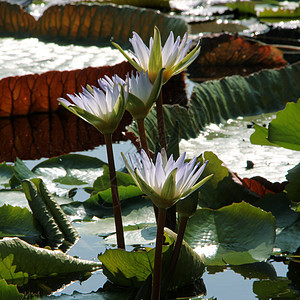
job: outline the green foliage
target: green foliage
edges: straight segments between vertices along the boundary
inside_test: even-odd
[[[275,119],[271,121],[267,129],[257,125],[255,125],[255,132],[251,135],[250,140],[252,144],[266,145],[271,146],[280,146],[288,149],[295,150],[300,150],[300,124],[298,121],[300,118],[300,99],[297,103],[291,102],[287,103],[285,108],[281,111],[277,112]]]
[[[64,240],[72,244],[74,244],[79,238],[78,234],[73,226],[68,219],[65,214],[57,203],[53,196],[49,192],[41,179],[33,179],[31,180],[25,180],[22,182],[22,186],[29,204],[32,210],[33,215],[42,227],[44,236],[48,241],[49,245],[55,247],[61,244]]]
[[[0,238],[12,236],[25,237],[31,239],[35,242],[39,240],[40,232],[37,228],[37,226],[32,215],[27,208],[15,207],[8,205],[4,205],[0,207]]]
[[[300,163],[293,168],[289,170],[287,175],[286,176],[288,183],[286,187],[286,190],[288,198],[292,201],[300,203],[300,184],[299,186],[300,179]]]
[[[106,250],[105,253],[99,256],[99,260],[103,263],[103,272],[111,281],[120,286],[135,287],[140,287],[146,280],[153,270],[155,249],[148,248],[130,252],[120,249],[114,249]],[[185,243],[183,243],[178,263],[175,271],[175,275],[171,284],[172,289],[189,284],[198,278],[203,274],[204,268],[203,257],[198,255]],[[163,275],[167,271],[172,252],[173,244],[177,236],[177,235],[167,228],[165,230],[165,243],[163,247]]]
[[[0,279],[0,299],[13,300],[19,299],[23,299],[24,295],[25,294],[19,293],[19,292],[16,285],[9,285],[4,279]]]
[[[116,172],[120,202],[127,199],[131,199],[143,195],[141,191],[136,185],[130,174],[125,173],[121,172]],[[107,166],[103,165],[103,175],[97,178],[94,183],[93,186],[94,191],[91,193],[93,194],[92,198],[97,201],[99,196],[104,202],[112,203],[111,189],[110,184],[109,170]]]
[[[282,277],[279,277],[275,280],[265,280],[255,281],[253,284],[253,292],[257,295],[259,299],[299,299],[299,292],[295,291],[292,290],[290,286],[291,281],[286,278]]]
[[[66,254],[59,250],[54,251],[33,246],[17,238],[5,238],[0,241],[0,278],[6,279],[11,281],[18,280],[24,280],[27,278],[34,278],[52,276],[63,275],[80,272],[81,273],[90,272],[101,267],[101,263],[78,259]]]
[[[238,265],[262,261],[268,258],[272,252],[275,236],[275,219],[271,214],[244,202],[240,202],[216,210],[206,209],[199,209],[189,221],[185,235],[185,239],[197,253],[203,253],[206,257],[208,265],[224,265],[229,264],[234,265]]]
[[[204,171],[202,176],[208,176],[210,173],[215,175],[201,188],[199,198],[199,202],[200,206],[205,207],[216,209],[228,205],[232,204],[234,202],[249,201],[256,200],[258,196],[257,197],[241,184],[240,180],[233,174],[213,152],[205,151],[201,159],[209,161]]]
[[[253,1],[235,1],[237,2],[230,3],[226,3],[226,6],[232,9],[233,10],[237,9],[241,14],[248,14],[256,16],[255,7],[255,3],[254,5]]]

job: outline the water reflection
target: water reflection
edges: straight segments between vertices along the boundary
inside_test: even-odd
[[[0,162],[11,162],[15,161],[17,157],[23,160],[32,160],[44,157],[52,157],[72,152],[81,151],[92,149],[99,145],[104,145],[104,140],[103,135],[98,132],[94,127],[65,110],[60,109],[56,113],[48,114],[35,114],[28,116],[9,118],[0,118],[0,135],[2,140],[0,150]],[[132,120],[130,115],[126,112],[123,119],[113,137],[114,141],[123,141],[127,139],[123,133],[126,126],[130,124]]]

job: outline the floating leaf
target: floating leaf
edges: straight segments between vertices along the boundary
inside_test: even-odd
[[[139,287],[146,280],[153,270],[155,249],[147,249],[130,252],[120,249],[111,249],[105,251],[105,253],[99,256],[99,260],[103,263],[103,271],[110,281],[122,286]],[[203,257],[198,256],[184,241],[182,246],[180,255],[171,285],[173,289],[184,286],[193,282],[202,275],[204,270]],[[167,270],[169,265],[172,251],[172,246],[177,236],[177,235],[167,228],[165,230],[165,244],[163,247],[163,274]]]
[[[1,1],[0,4],[0,31],[1,35],[16,34],[23,34],[28,36],[33,30],[36,24],[36,21],[34,17],[24,11],[19,5]]]
[[[17,238],[5,238],[0,241],[0,259],[1,263],[0,268],[0,278],[11,280],[15,280],[27,278],[33,278],[53,276],[79,272],[90,272],[100,268],[102,264],[86,260],[77,259],[58,250],[53,251],[33,246]],[[2,262],[6,261],[6,263]]]
[[[278,67],[285,66],[287,63],[283,56],[283,52],[273,46],[263,44],[260,42],[245,39],[247,38],[225,34],[211,37],[206,37],[202,39],[201,50],[200,54],[195,63],[189,67],[189,72],[192,79],[196,81],[203,81],[209,79],[218,79],[223,77],[237,74],[245,76],[263,69],[277,68]]]
[[[276,146],[274,147],[278,146],[272,143],[267,139],[268,135],[268,129],[264,127],[257,124],[254,124],[255,131],[250,137],[250,141],[252,144],[270,146]]]
[[[7,237],[15,237],[17,236],[32,243],[37,243],[37,241],[40,241],[40,230],[38,230],[36,222],[35,222],[31,212],[26,208],[14,207],[10,205],[4,205],[0,207],[0,238]]]
[[[293,168],[289,170],[287,175],[286,176],[288,183],[286,187],[287,195],[290,200],[296,202],[300,202],[300,184],[299,186],[300,178],[300,163]]]
[[[261,126],[256,125],[255,127],[256,131],[251,135],[250,139],[251,143],[255,144],[259,144],[273,146],[280,146],[288,149],[295,150],[300,150],[300,125],[298,121],[300,117],[300,99],[297,103],[291,102],[287,103],[285,108],[281,111],[277,112],[276,118],[272,120],[269,124],[268,129],[262,129]]]
[[[239,265],[262,261],[268,258],[272,252],[275,236],[275,219],[271,214],[244,202],[240,202],[216,210],[206,209],[199,209],[189,221],[185,235],[185,239],[197,253],[202,253],[206,256],[208,265],[224,265],[228,264],[235,265]]]
[[[294,9],[290,9],[285,7],[279,7],[275,9],[269,8],[265,8],[264,10],[260,11],[257,12],[257,16],[260,18],[284,18],[299,19],[300,15],[300,6],[298,6],[298,7]]]
[[[178,121],[179,126],[179,137],[185,139],[196,138],[205,125],[212,123],[220,123],[231,118],[236,118],[240,116],[260,113],[261,111],[268,112],[272,112],[283,108],[288,101],[295,101],[299,98],[300,88],[298,83],[300,80],[300,63],[288,66],[278,70],[264,70],[247,77],[237,76],[233,76],[219,80],[210,81],[195,85],[193,91],[188,108],[182,107],[175,105],[172,106],[164,105],[164,111],[166,130],[168,136]],[[157,140],[156,110],[151,110],[145,120],[145,125],[150,149],[155,152],[155,146]],[[135,124],[132,129],[135,133],[139,132]]]
[[[287,103],[285,109],[277,113],[275,119],[270,122],[268,129],[268,139],[270,142],[289,149],[296,150],[300,151],[300,124],[299,120],[300,116],[300,101],[299,99],[297,103],[291,102]]]
[[[238,10],[241,14],[248,14],[256,16],[255,8],[255,4],[251,1],[237,1],[233,3],[226,3],[226,6],[234,10]]]
[[[91,85],[98,85],[97,80],[105,75],[110,77],[117,73],[121,77],[125,78],[125,75],[133,69],[128,62],[123,62],[114,66],[90,67],[82,69],[67,71],[50,71],[40,74],[32,74],[20,76],[4,78],[0,80],[0,95],[2,99],[0,106],[0,116],[25,115],[36,112],[48,112],[57,111],[59,104],[57,100],[59,97],[67,98],[67,94],[77,93],[82,90],[82,86]]]
[[[9,165],[8,166],[5,162],[0,164],[0,185],[5,185],[9,184],[9,181],[13,174],[13,167]]]
[[[41,225],[43,229],[44,235],[48,242],[51,246],[55,247],[64,242],[61,248],[64,252],[79,239],[79,235],[58,204],[54,198],[47,189],[45,185],[41,179],[36,178],[31,180],[25,180],[22,182],[22,186],[29,204],[32,210],[33,214],[36,219]]]
[[[143,195],[140,189],[137,187],[130,174],[120,172],[116,172],[120,201],[127,199],[129,199]],[[103,201],[107,202],[112,203],[112,197],[110,184],[110,180],[109,171],[108,167],[104,165],[103,168],[103,175],[95,180],[93,187],[94,190],[93,193],[95,195],[91,196],[97,198],[100,196]]]
[[[158,27],[161,33],[164,42],[172,29],[175,36],[182,36],[187,30],[187,25],[183,20],[157,13],[153,10],[132,7],[130,6],[118,6],[106,4],[100,5],[74,5],[68,4],[63,6],[54,5],[48,8],[38,20],[34,34],[40,37],[54,38],[69,41],[96,43],[110,42],[111,37],[118,43],[129,45],[128,39],[132,36],[132,31],[137,32],[145,42],[149,40],[153,33],[154,25]]]
[[[257,176],[250,178],[243,178],[242,181],[243,185],[247,187],[250,190],[263,197],[267,194],[270,193],[278,193],[283,192],[287,183],[287,182],[280,183],[278,182],[273,183],[264,178],[259,176]]]
[[[23,299],[24,295],[25,294],[19,293],[19,292],[16,285],[6,284],[8,283],[4,280],[6,279],[0,279],[0,299]]]
[[[255,281],[253,284],[253,292],[257,295],[259,299],[281,299],[279,298],[286,299],[295,299],[299,298],[299,292],[295,291],[290,287],[291,281],[284,277],[278,277],[277,280],[265,280]]]

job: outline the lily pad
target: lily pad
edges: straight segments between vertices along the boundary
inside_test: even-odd
[[[7,283],[5,280],[6,279],[0,279],[0,299],[22,299],[24,296],[24,294],[20,293],[19,292],[16,285],[8,284]]]
[[[293,168],[289,170],[287,175],[286,176],[288,183],[286,187],[287,195],[290,200],[296,202],[300,203],[300,184],[299,186],[300,178],[300,163]]]
[[[37,165],[31,170],[20,160],[17,160],[14,169],[15,176],[17,180],[13,179],[13,185],[18,185],[22,180],[36,178],[40,178],[44,181],[51,193],[55,193],[58,195],[65,195],[72,188],[79,185],[92,185],[95,179],[103,173],[103,166],[105,163],[98,159],[93,157],[76,154],[68,154],[61,156],[52,158],[42,162]]]
[[[79,272],[83,273],[92,271],[100,268],[102,264],[86,260],[80,260],[66,254],[59,250],[53,251],[33,246],[17,238],[5,238],[0,241],[0,254],[1,252],[0,261],[0,277],[10,281],[27,278],[33,278],[61,275]]]
[[[146,280],[153,270],[155,249],[147,249],[130,252],[120,249],[112,249],[108,250],[103,254],[99,256],[99,260],[103,263],[103,270],[105,275],[113,282],[122,286],[133,287],[131,286],[140,287]],[[180,256],[174,273],[175,275],[171,285],[174,289],[189,284],[201,276],[204,270],[203,257],[198,256],[184,241],[182,246]],[[171,256],[172,250],[172,246],[176,238],[176,234],[169,229],[165,229],[165,246],[163,246],[163,274],[167,271]]]
[[[197,253],[201,253],[205,255],[207,260],[207,265],[239,265],[262,261],[268,258],[272,252],[275,238],[275,219],[271,214],[244,202],[240,202],[216,210],[206,209],[199,209],[188,223],[185,235],[185,239]]]
[[[188,108],[177,106],[164,105],[164,111],[166,130],[167,135],[170,135],[177,121],[179,128],[179,137],[185,139],[196,138],[205,125],[212,123],[220,123],[231,118],[252,114],[257,114],[263,111],[268,112],[279,110],[284,108],[285,104],[290,101],[295,101],[299,98],[300,88],[298,83],[300,80],[300,62],[277,70],[264,70],[246,77],[236,75],[219,80],[210,81],[199,84],[195,84]],[[146,131],[150,149],[154,152],[157,140],[156,117],[156,110],[151,110],[145,120]],[[131,130],[138,134],[137,126],[133,125]]]
[[[10,205],[5,205],[0,207],[0,238],[7,237],[15,237],[17,236],[28,241],[35,243],[40,240],[40,232],[31,212],[26,208],[14,207]]]
[[[273,298],[282,299],[296,299],[300,296],[299,292],[292,290],[289,285],[290,285],[291,281],[284,277],[278,277],[278,279],[276,280],[265,280],[255,281],[253,284],[253,292],[257,295],[259,299],[275,299]]]

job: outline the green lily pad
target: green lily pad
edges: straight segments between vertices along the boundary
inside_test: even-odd
[[[271,214],[244,202],[240,202],[216,210],[206,209],[199,209],[188,223],[185,235],[185,239],[197,253],[202,253],[206,255],[208,265],[224,265],[228,264],[235,265],[239,265],[262,261],[269,257],[272,252],[275,238],[275,219]]]
[[[130,287],[140,287],[146,280],[153,270],[155,249],[146,248],[146,249],[130,252],[120,249],[112,249],[105,251],[105,253],[99,256],[99,260],[103,263],[103,271],[107,278],[118,285]],[[199,256],[184,242],[182,246],[180,256],[174,273],[175,275],[171,285],[173,289],[184,286],[191,283],[202,275],[204,270],[203,257]],[[163,274],[167,271],[172,253],[172,246],[177,236],[177,235],[167,228],[165,230],[165,244],[163,247]]]
[[[36,178],[41,178],[46,184],[48,189],[53,193],[60,195],[65,195],[71,188],[83,185],[92,185],[95,179],[103,174],[103,166],[105,163],[98,159],[93,157],[76,154],[68,154],[48,159],[38,164],[31,170],[20,160],[18,158],[15,164],[14,169],[15,178],[11,180],[13,183],[13,187],[19,185],[22,180]]]
[[[297,103],[291,102],[287,103],[285,108],[281,111],[277,112],[275,119],[271,121],[267,129],[262,127],[258,125],[255,125],[255,132],[251,136],[250,140],[252,144],[266,145],[271,146],[280,146],[288,149],[295,150],[300,150],[300,125],[298,121],[300,117],[300,99]]]
[[[297,103],[289,102],[286,106],[284,110],[280,111],[276,114],[276,119],[272,120],[268,128],[268,139],[270,142],[285,148],[295,150],[300,150],[300,121],[299,123],[300,115],[300,99]]]
[[[246,188],[242,184],[239,178],[225,166],[223,162],[212,152],[207,151],[203,153],[202,159],[209,161],[203,173],[203,177],[213,174],[215,175],[203,186],[201,188],[199,196],[199,206],[215,209],[228,205],[232,204],[234,202],[257,200],[257,197]]]
[[[300,293],[293,290],[289,286],[291,282],[290,280],[284,277],[278,277],[277,280],[265,280],[255,281],[253,284],[253,292],[257,295],[259,299],[299,299]]]
[[[10,178],[13,176],[13,167],[9,165],[8,166],[5,162],[0,164],[0,185],[8,185],[9,183]]]
[[[300,163],[293,168],[289,170],[287,175],[286,176],[288,183],[286,187],[286,190],[288,198],[292,201],[296,202],[300,202],[300,184],[299,186],[300,178]]]
[[[0,241],[0,278],[1,278],[11,281],[27,278],[34,278],[69,274],[79,272],[83,273],[92,271],[100,268],[101,264],[100,263],[84,260],[77,259],[58,250],[54,251],[33,246],[17,238],[5,238]]]
[[[7,283],[5,280],[6,279],[0,279],[0,299],[6,299],[10,300],[11,299],[22,299],[24,296],[24,294],[20,293],[19,292],[16,285],[8,284]]]
[[[31,212],[26,208],[14,207],[10,205],[5,205],[0,207],[0,238],[7,237],[13,237],[17,236],[23,238],[30,239],[31,242],[37,242],[40,238],[40,232]]]
[[[255,131],[250,137],[250,141],[252,144],[270,146],[277,146],[269,141],[267,138],[268,138],[268,129],[264,127],[257,124],[254,124]]]
[[[131,199],[143,195],[141,191],[136,185],[130,174],[125,173],[116,171],[118,189],[120,201],[127,199]],[[109,171],[108,167],[104,165],[103,168],[103,175],[95,180],[93,187],[94,191],[91,193],[95,194],[90,198],[94,198],[93,201],[97,201],[99,196],[104,202],[112,203],[112,197],[110,184],[110,180]]]

